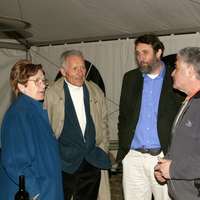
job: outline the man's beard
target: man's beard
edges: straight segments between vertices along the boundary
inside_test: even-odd
[[[158,59],[156,57],[155,55],[153,59],[149,61],[149,63],[141,61],[139,64],[139,68],[141,72],[141,73],[146,74],[151,74],[159,67],[160,63]],[[148,66],[141,65],[141,63],[146,63],[147,65]]]

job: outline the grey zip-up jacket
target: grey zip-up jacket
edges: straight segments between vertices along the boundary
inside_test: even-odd
[[[194,184],[194,180],[200,177],[200,91],[192,97],[183,111],[175,127],[172,125],[172,140],[171,145],[167,154],[164,158],[172,160],[169,171],[170,172],[171,180],[168,181],[169,193],[177,200],[200,200],[197,196],[198,192]]]

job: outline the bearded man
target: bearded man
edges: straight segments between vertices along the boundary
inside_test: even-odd
[[[125,200],[139,199],[140,200],[151,200],[153,194],[155,200],[166,200],[170,199],[166,184],[159,184],[156,180],[154,174],[154,167],[157,163],[157,156],[163,157],[167,152],[170,135],[170,131],[173,121],[184,98],[184,96],[177,91],[173,89],[173,85],[171,77],[171,73],[173,69],[165,65],[161,60],[164,49],[164,45],[155,34],[149,34],[147,35],[142,35],[135,40],[135,47],[139,68],[128,72],[124,75],[120,100],[118,131],[119,137],[119,148],[116,160],[118,163],[122,161],[123,167],[123,188]]]

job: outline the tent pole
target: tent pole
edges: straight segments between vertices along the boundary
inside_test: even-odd
[[[27,49],[26,54],[26,60],[30,61],[32,64],[32,58],[30,54],[30,49]]]

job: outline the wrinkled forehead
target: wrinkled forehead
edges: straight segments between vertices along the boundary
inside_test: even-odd
[[[71,66],[69,67],[74,66],[85,66],[85,62],[83,58],[80,56],[68,56],[66,59],[66,67]]]
[[[143,43],[138,43],[138,45],[137,45],[135,50],[136,52],[136,54],[141,53],[150,52],[154,52],[153,47],[152,49],[152,45],[147,44]]]

